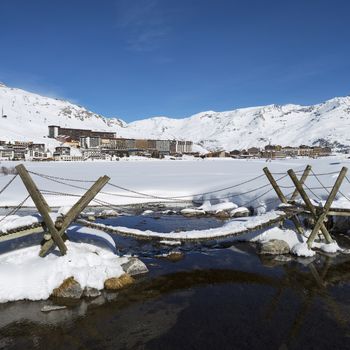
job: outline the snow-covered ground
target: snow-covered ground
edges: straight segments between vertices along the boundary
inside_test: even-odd
[[[83,243],[76,243],[68,241],[66,243],[68,249],[65,257],[59,254],[50,254],[43,258],[37,256],[41,246],[28,247],[0,255],[0,303],[11,301],[26,299],[31,300],[38,300],[47,299],[55,288],[59,287],[65,279],[73,276],[82,288],[91,287],[100,290],[104,288],[104,281],[109,278],[121,276],[124,272],[121,265],[126,262],[129,258],[116,256],[112,251],[98,247],[94,245]]]
[[[168,234],[137,231],[139,235],[155,235],[163,239],[182,239],[181,235],[193,236],[194,238],[222,236],[225,232],[230,233],[278,216],[278,212],[263,213],[279,204],[273,191],[262,196],[256,201],[252,200],[264,193],[271,187],[264,187],[253,192],[249,192],[268,183],[264,175],[256,180],[237,187],[231,187],[263,174],[262,169],[267,165],[276,178],[281,178],[290,167],[298,171],[303,170],[307,164],[312,165],[314,172],[324,174],[319,177],[326,187],[333,185],[341,166],[349,166],[350,160],[343,156],[322,159],[289,159],[266,162],[262,160],[209,159],[165,160],[136,160],[130,159],[117,162],[28,163],[24,165],[31,171],[57,177],[86,180],[94,180],[105,174],[111,177],[111,183],[126,188],[160,197],[189,196],[185,199],[202,200],[202,210],[215,213],[219,210],[234,210],[250,201],[253,206],[259,206],[258,216],[228,221],[223,227],[201,231],[175,232]],[[117,277],[124,273],[120,265],[128,258],[122,258],[107,250],[84,243],[67,242],[68,254],[63,257],[51,253],[44,259],[38,257],[39,246],[21,249],[0,255],[0,281],[7,281],[0,284],[0,302],[23,299],[35,300],[48,298],[51,292],[66,278],[73,276],[83,288],[87,286],[102,289],[104,280],[110,277]],[[254,241],[263,242],[273,239],[282,239],[287,242],[292,253],[301,256],[313,256],[315,251],[307,249],[306,238],[298,235],[293,231],[275,228],[238,238]],[[146,197],[108,185],[98,199],[118,205],[153,201],[160,201],[160,198]],[[19,177],[0,195],[0,206],[16,205],[28,195]],[[74,194],[82,194],[84,190],[32,175],[40,190]],[[44,195],[51,206],[66,206],[60,210],[67,210],[78,198],[57,195]],[[14,216],[3,220],[2,224],[5,231],[14,227],[20,222],[31,224],[36,222],[39,218]],[[100,236],[111,246],[114,242],[108,234],[88,228],[83,228],[81,234]],[[314,243],[314,247],[332,254],[340,249],[336,244]],[[350,201],[340,196],[334,206],[350,207]],[[310,176],[306,184],[312,188],[321,187],[314,176]],[[75,186],[88,187],[92,183],[58,180]],[[0,191],[10,179],[12,175],[0,175]],[[350,197],[350,184],[345,180],[341,189],[343,194]],[[325,200],[328,194],[324,189],[314,189],[315,194]],[[287,187],[291,185],[289,178],[285,177],[279,183]],[[13,167],[16,163],[3,161],[0,166]],[[195,195],[224,188],[224,190],[202,196]],[[293,188],[282,188],[286,194],[292,192]],[[134,228],[117,228],[125,231],[134,232]],[[30,200],[25,205],[34,205]],[[313,200],[318,200],[312,193]]]
[[[32,162],[24,163],[28,170],[46,175],[83,180],[96,180],[99,176],[108,175],[111,179],[109,183],[150,195],[146,196],[126,191],[107,184],[97,198],[106,202],[118,205],[157,201],[162,201],[162,198],[155,198],[151,196],[167,198],[182,197],[173,199],[180,201],[195,199],[199,201],[208,200],[212,203],[229,201],[241,206],[266,192],[272,187],[264,187],[254,192],[241,194],[263,186],[269,183],[261,170],[267,165],[272,173],[281,173],[274,175],[276,179],[281,178],[288,169],[303,170],[309,163],[315,173],[338,172],[343,166],[350,166],[350,159],[342,155],[317,159],[306,158],[277,160],[270,162],[261,159],[251,160],[189,158],[185,160],[142,160],[124,159],[118,162],[113,161],[40,163]],[[88,188],[92,183],[61,181],[70,183],[73,187],[32,175],[40,190],[52,191],[79,195],[84,194],[84,190],[73,186]],[[19,177],[0,195],[0,206],[15,206],[28,195]],[[71,205],[77,201],[77,197],[50,194],[45,196],[50,206],[59,206]],[[272,190],[257,201],[249,204],[256,206],[277,197]],[[336,174],[320,176],[320,180],[328,187],[333,185],[336,179]],[[314,176],[308,176],[307,185],[312,188],[321,188]],[[336,206],[350,207],[350,202],[342,196],[338,196]],[[350,197],[350,185],[345,179],[341,188],[343,195]],[[10,180],[12,175],[0,175],[0,189]],[[314,193],[324,200],[328,194],[324,189],[313,189]],[[234,188],[226,188],[245,181],[263,174],[259,179]],[[283,186],[293,186],[291,181],[287,175],[278,183]],[[0,166],[13,167],[19,163],[13,162],[1,162]],[[224,188],[228,189],[202,196],[196,194],[219,190]],[[285,194],[291,193],[294,188],[282,188]],[[28,206],[34,206],[30,199],[24,204]],[[269,205],[267,210],[280,202],[276,202]],[[314,195],[310,194],[311,198],[318,200]]]

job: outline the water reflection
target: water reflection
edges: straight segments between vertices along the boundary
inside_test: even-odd
[[[235,244],[234,248],[211,249],[201,252],[188,252],[185,259],[176,263],[152,258],[144,259],[151,271],[149,275],[141,278],[131,287],[118,293],[106,293],[91,301],[85,300],[71,305],[65,310],[44,314],[39,309],[48,302],[23,302],[0,305],[0,335],[2,348],[20,348],[27,347],[46,348],[49,343],[51,348],[144,348],[148,349],[205,348],[219,347],[227,349],[236,348],[260,349],[266,346],[271,349],[308,347],[329,348],[346,348],[349,332],[349,299],[350,261],[347,256],[338,256],[334,258],[319,256],[313,261],[298,260],[280,261],[273,258],[259,258],[248,244]],[[326,335],[332,332],[332,338]],[[279,264],[273,266],[273,261]]]

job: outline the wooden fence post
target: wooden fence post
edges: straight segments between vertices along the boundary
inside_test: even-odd
[[[56,228],[60,230],[58,233],[60,237],[64,234],[65,230],[68,228],[72,221],[74,221],[77,217],[88,205],[91,201],[98,193],[107,183],[111,179],[107,176],[103,176],[98,179],[76,203],[68,212],[64,217],[62,222],[56,224]],[[41,250],[39,254],[41,257],[45,256],[54,243],[54,239],[48,239],[42,246]]]
[[[310,210],[311,214],[316,221],[318,220],[317,212],[311,201],[308,196],[303,187],[300,183],[298,179],[293,170],[294,169],[290,169],[289,168],[288,173],[294,184],[300,194],[300,195],[304,201],[308,209]],[[328,243],[332,243],[334,241],[333,240],[322,220],[320,227],[319,227],[321,230]],[[310,250],[312,243],[312,242],[309,237],[308,242],[308,246]]]
[[[318,218],[312,231],[308,239],[308,243],[309,247],[311,246],[314,239],[328,213],[334,200],[345,177],[348,169],[344,166],[341,170],[335,183],[323,208],[323,212],[321,214]]]
[[[270,182],[276,193],[278,197],[282,203],[287,204],[288,202],[286,198],[275,180],[273,176],[267,167],[266,167],[262,169]],[[292,216],[291,219],[297,230],[301,235],[302,233],[303,235],[304,231],[296,215],[294,216]]]
[[[62,255],[65,255],[67,250],[66,246],[62,238],[59,234],[51,218],[49,213],[50,209],[46,201],[40,192],[26,169],[25,166],[21,164],[16,166],[16,169],[22,180],[26,188],[37,208],[42,217],[45,224],[55,242],[59,248]]]
[[[302,176],[299,181],[301,185],[305,185],[304,184],[312,168],[311,165],[307,165],[302,175]],[[298,195],[299,193],[297,189],[296,187],[290,199],[290,201],[294,201]]]

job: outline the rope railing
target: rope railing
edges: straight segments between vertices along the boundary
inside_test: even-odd
[[[10,216],[13,215],[15,215],[23,206],[25,202],[29,199],[30,195],[28,195],[24,200],[19,203],[16,207],[11,209],[7,214],[1,217],[0,222],[0,223]]]
[[[117,188],[123,191],[131,193],[132,194],[127,194],[115,193],[107,191],[100,191],[99,194],[110,196],[140,199],[156,199],[168,201],[178,202],[182,201],[187,202],[191,200],[199,205],[203,202],[194,201],[193,197],[203,197],[207,195],[217,193],[231,189],[237,188],[246,184],[254,182],[265,176],[263,174],[239,183],[221,188],[211,191],[180,196],[161,196],[133,190],[113,183],[107,183],[112,187]],[[61,184],[69,187],[86,191],[87,188],[68,182],[83,183],[89,183],[96,182],[93,180],[86,180],[62,177],[39,173],[32,171],[28,172],[32,174],[53,182]],[[312,187],[305,185],[305,189],[313,195],[316,199],[321,200],[320,196],[313,191],[323,189],[329,194],[330,187],[325,186],[319,178],[318,176],[333,175],[339,172],[315,173],[313,170],[310,175],[314,177],[322,187]],[[214,197],[219,200],[224,199],[230,199],[253,193],[270,186],[271,184],[267,183],[243,192],[223,195]],[[81,195],[71,193],[54,191],[43,189],[42,193],[49,196],[56,196],[79,197]],[[272,191],[271,188],[243,204],[241,206],[248,206]],[[111,207],[116,207],[117,205],[105,200],[106,199],[95,198],[95,203]],[[0,190],[0,194],[8,188],[18,175],[16,175]],[[289,175],[281,173],[271,173],[277,175],[284,175],[275,180],[279,182]],[[283,189],[291,189],[295,187],[291,185],[279,185]],[[339,192],[343,197],[350,201],[343,193]],[[299,174],[302,170],[295,171]],[[348,176],[346,180],[350,183]],[[267,201],[264,205],[268,205]],[[254,209],[262,206],[260,205]]]
[[[195,202],[192,198],[199,197],[203,197],[207,195],[212,194],[239,187],[257,180],[265,176],[262,174],[237,184],[218,189],[211,191],[180,196],[160,196],[138,191],[121,186],[112,183],[108,183],[110,186],[132,194],[123,194],[104,191],[100,191],[100,194],[110,196],[139,199],[144,199],[146,198],[177,202],[182,201],[187,202],[191,199]],[[35,172],[29,172],[35,175],[50,181],[74,188],[83,190],[87,190],[87,188],[73,184],[67,183],[66,181],[74,182],[89,183],[93,182],[93,180],[85,180],[66,178],[43,174]],[[328,188],[321,183],[318,176],[338,174],[338,172],[332,172],[316,174],[312,170],[312,176],[314,176],[322,187],[310,187],[305,184],[306,189],[315,197],[319,200],[322,199],[313,191],[317,190],[324,189],[329,193]],[[249,194],[270,186],[270,184],[268,183],[241,193],[234,194],[230,194],[216,197],[216,199],[227,199]],[[278,182],[289,176],[284,173],[273,173],[284,175],[275,180]],[[288,189],[294,188],[294,186],[280,185],[281,188]],[[55,193],[51,192],[47,192],[48,195],[52,195]],[[348,199],[345,195],[341,193],[344,197]],[[106,202],[110,205],[112,203]]]
[[[4,185],[4,186],[0,191],[0,195],[9,187],[16,178],[18,175],[19,174],[15,174],[9,181],[9,182]]]

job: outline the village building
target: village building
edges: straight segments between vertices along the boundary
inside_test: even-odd
[[[71,148],[66,146],[59,146],[55,148],[54,156],[55,154],[60,155],[70,155],[71,153]]]
[[[210,158],[221,158],[230,157],[230,153],[222,150],[223,151],[219,151],[209,152],[209,153],[205,155],[205,157]]]
[[[81,137],[80,138],[80,147],[84,149],[95,149],[100,148],[101,144],[101,138],[99,137],[83,136]]]
[[[14,156],[14,150],[3,145],[1,145],[0,148],[0,160],[13,160]]]
[[[51,125],[47,128],[49,129],[49,133],[48,137],[51,138],[55,138],[55,139],[61,136],[69,136],[72,140],[79,141],[81,137],[91,137],[110,138],[114,138],[116,137],[116,133],[112,132],[98,131],[94,131],[87,129],[81,129],[63,128],[59,126],[55,125]]]
[[[172,140],[170,144],[170,153],[173,154],[185,154],[192,153],[192,149],[193,143],[192,141],[184,141]]]
[[[233,158],[238,158],[240,157],[241,151],[239,150],[234,150],[230,152],[230,156]]]
[[[298,155],[299,149],[296,147],[286,146],[282,148],[282,151],[287,155],[285,156],[292,157],[296,157]]]
[[[164,155],[165,154],[170,154],[170,141],[168,140],[156,140],[155,143],[155,148],[159,153]]]

